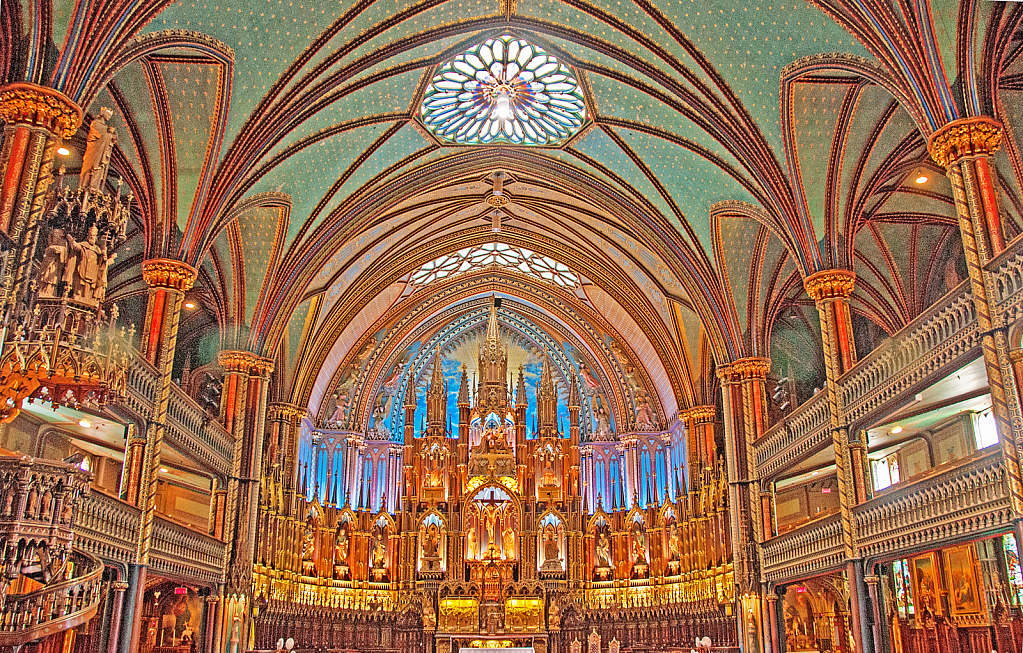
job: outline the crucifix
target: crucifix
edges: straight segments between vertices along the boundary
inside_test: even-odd
[[[494,539],[495,525],[500,508],[499,507],[504,505],[505,500],[496,497],[496,490],[490,487],[490,497],[477,500],[483,507],[482,511],[487,531],[488,542],[487,551],[488,557],[496,557],[497,553],[497,547]]]

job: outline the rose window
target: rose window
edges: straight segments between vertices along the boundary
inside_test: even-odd
[[[455,144],[508,144],[550,146],[559,144],[577,132],[585,120],[585,106],[581,88],[571,69],[541,48],[509,35],[485,41],[441,66],[426,91],[420,112],[421,118],[427,129],[442,141]]]

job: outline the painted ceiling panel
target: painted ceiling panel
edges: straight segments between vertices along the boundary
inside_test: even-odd
[[[276,207],[269,208],[259,207],[245,212],[237,218],[242,236],[246,290],[245,305],[245,322],[250,323],[266,276],[271,268],[274,242],[279,220],[281,219],[281,209]]]
[[[213,134],[213,125],[220,101],[218,89],[221,65],[187,62],[163,63],[157,66],[166,90],[167,109],[172,130],[177,170],[177,225],[183,229],[189,213]]]
[[[792,86],[792,130],[795,147],[795,155],[804,192],[807,209],[811,217],[815,233],[819,238],[824,235],[829,167],[838,124],[849,86],[845,84],[817,83],[799,83]]]
[[[719,263],[728,280],[731,290],[740,328],[745,335],[749,332],[748,314],[750,297],[750,289],[757,280],[754,276],[760,271],[751,269],[758,243],[757,236],[761,228],[761,224],[749,218],[726,216],[720,222],[720,249],[724,257]]]

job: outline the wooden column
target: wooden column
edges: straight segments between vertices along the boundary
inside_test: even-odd
[[[1020,471],[1021,448],[1023,444],[1023,422],[1019,389],[1013,363],[1005,318],[995,310],[997,290],[993,276],[987,268],[988,264],[1005,246],[994,186],[992,182],[989,159],[1001,146],[1002,126],[986,116],[952,121],[930,136],[928,145],[930,154],[938,164],[944,167],[952,188],[977,317],[983,355],[1002,452],[1006,467],[1006,480],[1017,526],[1017,540],[1022,541],[1020,524],[1023,519],[1023,484]]]
[[[16,83],[0,88],[0,119],[5,123],[3,148],[0,152],[0,231],[7,260],[4,277],[0,283],[0,303],[25,292],[26,275],[33,252],[38,223],[42,217],[47,193],[52,182],[52,170],[56,149],[61,140],[73,137],[82,121],[82,110],[78,105],[56,90],[27,83]]]

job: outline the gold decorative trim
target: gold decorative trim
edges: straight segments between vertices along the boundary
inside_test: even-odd
[[[722,366],[718,368],[718,378],[728,375],[735,380],[764,379],[770,371],[771,365],[771,359],[760,357],[747,357],[734,361],[727,365]]]
[[[852,271],[837,269],[819,271],[809,276],[804,279],[804,286],[808,295],[815,301],[831,299],[848,299],[854,290],[856,277]]]
[[[1002,125],[991,118],[986,117],[962,118],[961,119],[950,122],[931,135],[928,142],[928,150],[931,156],[940,166],[947,168],[964,156],[992,155],[1000,149],[1002,134]]]
[[[77,131],[82,122],[83,116],[82,109],[65,95],[54,89],[27,83],[14,83],[0,89],[0,119],[8,123],[23,123],[45,128],[58,137],[69,140]]]
[[[270,359],[264,358],[250,352],[237,350],[226,350],[218,352],[218,362],[224,369],[226,373],[245,373],[250,376],[269,377],[275,366]]]
[[[690,408],[685,410],[680,413],[680,418],[685,422],[691,421],[695,424],[713,422],[716,414],[716,410],[714,406],[708,405],[703,405]]]
[[[308,412],[306,408],[301,406],[285,403],[271,403],[268,408],[268,416],[271,421],[283,421],[296,423],[302,419]]]
[[[486,201],[491,207],[496,208],[501,208],[509,204],[509,199],[507,195],[489,195],[486,199]]]
[[[197,274],[196,270],[189,265],[181,261],[170,259],[154,259],[142,262],[142,273],[145,281],[149,287],[158,288],[165,288],[183,291],[187,291],[192,288]]]

